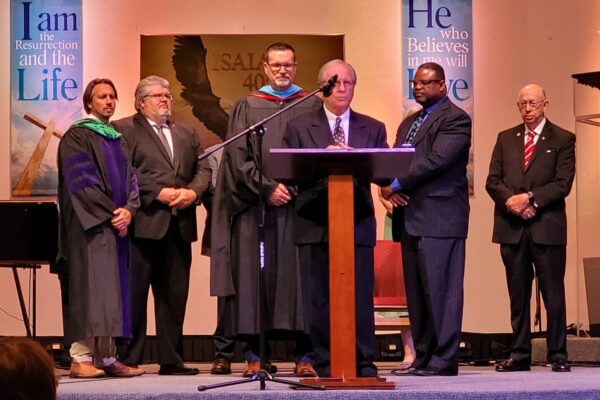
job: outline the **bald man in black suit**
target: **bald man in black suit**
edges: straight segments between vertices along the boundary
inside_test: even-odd
[[[551,123],[544,115],[549,105],[543,88],[535,84],[529,84],[521,89],[517,103],[524,123],[500,133],[492,155],[486,188],[495,203],[493,241],[500,244],[500,251],[505,267],[510,300],[513,337],[510,358],[497,366],[496,370],[500,372],[529,371],[531,362],[530,305],[532,282],[535,268],[547,313],[547,357],[554,372],[569,372],[570,367],[567,361],[566,336],[566,313],[564,280],[566,261],[567,226],[565,208],[565,199],[570,192],[575,174],[575,135]]]

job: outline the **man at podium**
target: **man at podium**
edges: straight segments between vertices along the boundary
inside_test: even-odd
[[[351,65],[341,60],[331,60],[320,68],[318,79],[320,84],[326,83],[333,75],[337,74],[337,81],[330,96],[324,98],[323,106],[314,111],[297,117],[289,122],[284,137],[284,146],[291,148],[388,148],[384,123],[353,111],[350,107],[356,83],[356,73]],[[294,229],[294,240],[299,247],[301,267],[309,269],[310,301],[310,329],[315,355],[315,367],[320,377],[331,376],[329,301],[329,269],[328,224],[328,200],[327,183],[324,179],[319,181],[299,183],[299,192],[296,201]],[[358,180],[354,179],[355,267],[355,285],[357,361],[357,377],[371,377],[377,375],[377,369],[373,363],[374,331],[374,311],[373,306],[374,272],[375,219],[369,180]]]

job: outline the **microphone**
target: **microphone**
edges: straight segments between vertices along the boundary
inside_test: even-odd
[[[339,75],[335,74],[327,81],[327,83],[322,86],[321,89],[322,92],[324,97],[329,97],[332,93],[335,86],[337,82],[338,76]]]

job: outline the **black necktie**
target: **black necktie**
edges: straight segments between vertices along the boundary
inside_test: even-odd
[[[162,125],[154,125],[154,126],[157,130],[159,138],[166,150],[169,157],[172,162],[173,159],[173,155],[167,139],[165,134],[163,130],[164,126]]]
[[[420,127],[424,120],[427,115],[426,111],[422,110],[419,115],[415,120],[408,133],[403,144],[411,145]]]

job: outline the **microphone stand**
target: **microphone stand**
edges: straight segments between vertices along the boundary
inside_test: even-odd
[[[259,259],[258,290],[259,294],[257,312],[259,323],[259,347],[260,371],[252,377],[215,384],[198,386],[198,391],[204,391],[222,387],[231,386],[256,381],[260,381],[260,391],[265,390],[267,381],[285,384],[298,388],[325,390],[325,386],[308,384],[273,377],[266,369],[265,351],[266,343],[266,331],[264,314],[266,298],[264,277],[265,259],[265,209],[263,197],[263,155],[262,151],[263,137],[266,132],[264,126],[267,122],[321,92],[326,96],[330,95],[337,81],[337,75],[334,75],[326,84],[314,90],[305,96],[295,101],[278,111],[266,117],[225,141],[210,151],[199,156],[199,160],[203,159],[241,137],[250,134],[255,134],[258,151],[256,161],[259,178],[259,193],[257,205],[258,219]]]

